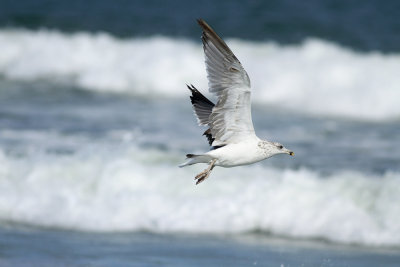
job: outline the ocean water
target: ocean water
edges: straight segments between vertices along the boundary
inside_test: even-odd
[[[168,8],[164,2],[88,2],[6,1],[0,12],[0,265],[9,266],[250,266],[397,266],[400,261],[400,58],[399,21],[395,15],[396,1],[367,1],[360,6],[350,1],[312,1],[303,6],[294,1],[262,3],[255,2],[171,2]],[[208,96],[206,75],[197,17],[203,17],[224,37],[249,74],[253,89],[253,121],[259,137],[280,142],[295,152],[295,158],[281,155],[253,165],[228,169],[216,168],[207,181],[195,187],[193,177],[206,166],[178,167],[186,153],[203,152],[209,149],[193,114],[185,84],[193,84]]]

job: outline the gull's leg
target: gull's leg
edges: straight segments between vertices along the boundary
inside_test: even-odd
[[[215,163],[217,160],[218,159],[213,159],[210,163],[207,169],[206,169],[202,172],[197,175],[196,174],[195,180],[197,180],[196,183],[196,185],[200,183],[206,179],[207,179],[215,165]]]

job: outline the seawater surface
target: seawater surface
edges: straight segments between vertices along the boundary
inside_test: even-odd
[[[372,245],[398,246],[400,241],[398,224],[399,208],[399,159],[397,121],[377,122],[322,118],[281,111],[256,105],[253,114],[257,132],[267,139],[278,140],[296,152],[296,158],[280,156],[255,165],[231,169],[216,169],[211,178],[201,186],[193,186],[193,176],[204,167],[196,166],[181,169],[177,168],[186,153],[207,150],[206,141],[200,135],[188,101],[93,92],[80,89],[47,87],[38,81],[35,85],[22,82],[6,83],[1,98],[2,130],[0,135],[2,176],[1,183],[1,216],[3,220],[56,228],[98,231],[131,231],[207,233],[238,233],[258,231],[293,237],[320,238],[339,242]],[[15,87],[10,93],[7,86]]]
[[[249,6],[237,17],[246,18],[253,13],[254,21],[243,22],[247,28],[234,33],[232,20],[217,19],[210,10],[210,22],[220,34],[227,32],[227,42],[245,67],[252,81],[253,119],[258,137],[279,142],[295,152],[295,157],[281,155],[253,165],[227,169],[215,168],[208,180],[195,187],[193,177],[206,166],[177,167],[184,159],[185,154],[208,151],[207,143],[196,123],[185,84],[192,84],[215,101],[208,92],[201,40],[186,32],[187,28],[200,34],[194,19],[179,18],[191,24],[177,23],[172,17],[163,24],[137,16],[136,21],[147,28],[127,33],[123,12],[120,23],[113,21],[108,24],[95,18],[114,14],[102,0],[82,24],[75,24],[78,15],[60,3],[47,10],[27,0],[28,9],[15,8],[14,2],[0,12],[0,265],[17,266],[89,265],[104,266],[201,266],[241,265],[294,266],[394,266],[399,263],[400,243],[400,93],[400,52],[390,47],[398,42],[398,35],[392,37],[398,24],[390,15],[384,16],[367,4],[359,15],[361,19],[375,13],[378,23],[368,34],[364,25],[352,20],[342,10],[352,10],[352,5],[314,4],[308,8],[322,11],[313,17],[299,17],[294,33],[287,25],[294,25],[284,7],[292,1],[274,7],[278,16],[266,18]],[[348,31],[356,37],[350,41],[343,29],[331,32],[336,16],[349,22]],[[261,31],[252,26],[256,21],[264,31],[275,29],[274,33],[260,39]],[[163,15],[150,2],[140,7]],[[311,27],[308,20],[321,22],[318,28]],[[385,31],[375,31],[383,25],[389,25]],[[180,25],[164,31],[162,26]],[[387,10],[385,5],[377,10]]]
[[[0,262],[2,266],[147,266],[273,266],[354,266],[358,267],[369,266],[397,266],[400,257],[396,251],[384,249],[380,250],[356,247],[338,247],[333,245],[301,241],[286,240],[279,238],[270,238],[266,239],[252,236],[229,236],[174,234],[168,234],[160,235],[152,233],[95,233],[62,231],[50,229],[39,229],[22,226],[7,228],[0,228],[1,238],[0,245],[5,245],[1,252],[3,256]],[[27,238],[31,242],[26,242]]]

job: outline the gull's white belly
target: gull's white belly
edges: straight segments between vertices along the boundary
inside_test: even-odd
[[[260,161],[268,157],[263,152],[258,146],[258,142],[244,142],[236,144],[229,144],[223,147],[208,152],[205,154],[209,155],[217,160],[215,165],[225,167],[231,167],[250,164]]]

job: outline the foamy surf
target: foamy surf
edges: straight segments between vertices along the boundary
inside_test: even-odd
[[[188,95],[184,87],[184,83],[192,83],[204,91],[207,87],[206,77],[200,40],[196,43],[188,40],[156,36],[147,38],[118,39],[106,33],[92,34],[83,32],[71,34],[48,30],[31,31],[27,30],[4,30],[0,31],[0,75],[9,79],[32,81],[41,80],[71,84],[93,91],[114,92],[149,95],[161,95],[173,97],[182,97]],[[400,117],[400,106],[397,101],[400,97],[399,83],[400,54],[382,54],[378,52],[359,53],[326,41],[315,39],[309,39],[298,45],[285,46],[270,42],[255,42],[230,39],[228,43],[246,68],[252,80],[254,101],[259,104],[273,105],[298,112],[321,115],[340,116],[374,120],[389,119],[396,119]]]
[[[0,153],[0,219],[4,222],[11,221],[46,227],[94,231],[147,231],[161,233],[183,232],[190,233],[241,233],[257,231],[295,238],[321,238],[335,242],[385,246],[400,246],[400,205],[400,174],[391,172],[380,175],[370,175],[355,171],[339,171],[329,176],[304,168],[295,170],[270,168],[261,164],[233,169],[217,169],[207,183],[196,187],[193,182],[193,176],[202,166],[180,169],[176,167],[181,158],[179,153],[139,148],[133,145],[115,147],[88,145],[75,154],[57,155],[36,151],[23,157]]]

